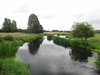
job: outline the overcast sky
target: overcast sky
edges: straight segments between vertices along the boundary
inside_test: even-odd
[[[86,21],[91,24],[92,24],[95,29],[100,29],[100,0],[0,0],[0,29],[2,26],[2,24],[4,20],[4,18],[8,18],[12,20],[15,20],[17,23],[17,27],[19,28],[23,28],[23,29],[27,28],[27,24],[29,15],[33,13],[37,15],[41,24],[45,30],[51,30],[55,29],[62,30],[70,30],[74,22],[82,22]]]

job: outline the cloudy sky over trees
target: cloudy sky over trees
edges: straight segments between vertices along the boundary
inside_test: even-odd
[[[15,20],[17,23],[17,27],[19,28],[23,28],[23,29],[27,28],[27,24],[29,15],[33,13],[37,15],[41,24],[45,30],[51,30],[55,29],[62,30],[70,30],[71,26],[72,28],[73,22],[81,22],[86,21],[91,24],[92,24],[95,29],[100,29],[100,0],[0,0],[0,29],[2,26],[2,24],[4,20],[4,18],[9,18]]]

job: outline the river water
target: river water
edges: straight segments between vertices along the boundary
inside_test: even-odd
[[[40,38],[39,38],[30,42],[28,42],[24,44],[19,48],[16,54],[16,55],[22,62],[26,62],[29,63],[29,70],[31,74],[32,75],[97,75],[99,74],[95,73],[95,67],[89,62],[88,61],[88,57],[91,57],[92,55],[92,53],[88,51],[83,50],[79,50],[79,48],[65,48],[61,46],[54,44],[52,40],[47,40],[47,37],[45,36]]]

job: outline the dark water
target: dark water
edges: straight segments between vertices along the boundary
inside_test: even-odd
[[[83,49],[75,48],[65,48],[61,46],[59,46],[53,43],[53,41],[47,40],[46,36],[44,37],[42,39],[42,37],[25,44],[19,48],[18,52],[16,53],[17,57],[19,57],[22,62],[27,62],[31,65],[29,65],[29,70],[31,74],[32,75],[99,75],[95,73],[95,67],[89,62],[88,61],[88,57],[92,56],[92,53],[87,50]]]

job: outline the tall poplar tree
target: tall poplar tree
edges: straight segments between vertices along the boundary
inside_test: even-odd
[[[31,33],[39,33],[43,32],[43,28],[42,25],[40,25],[38,18],[35,14],[31,14],[29,17],[28,22],[28,31]]]

